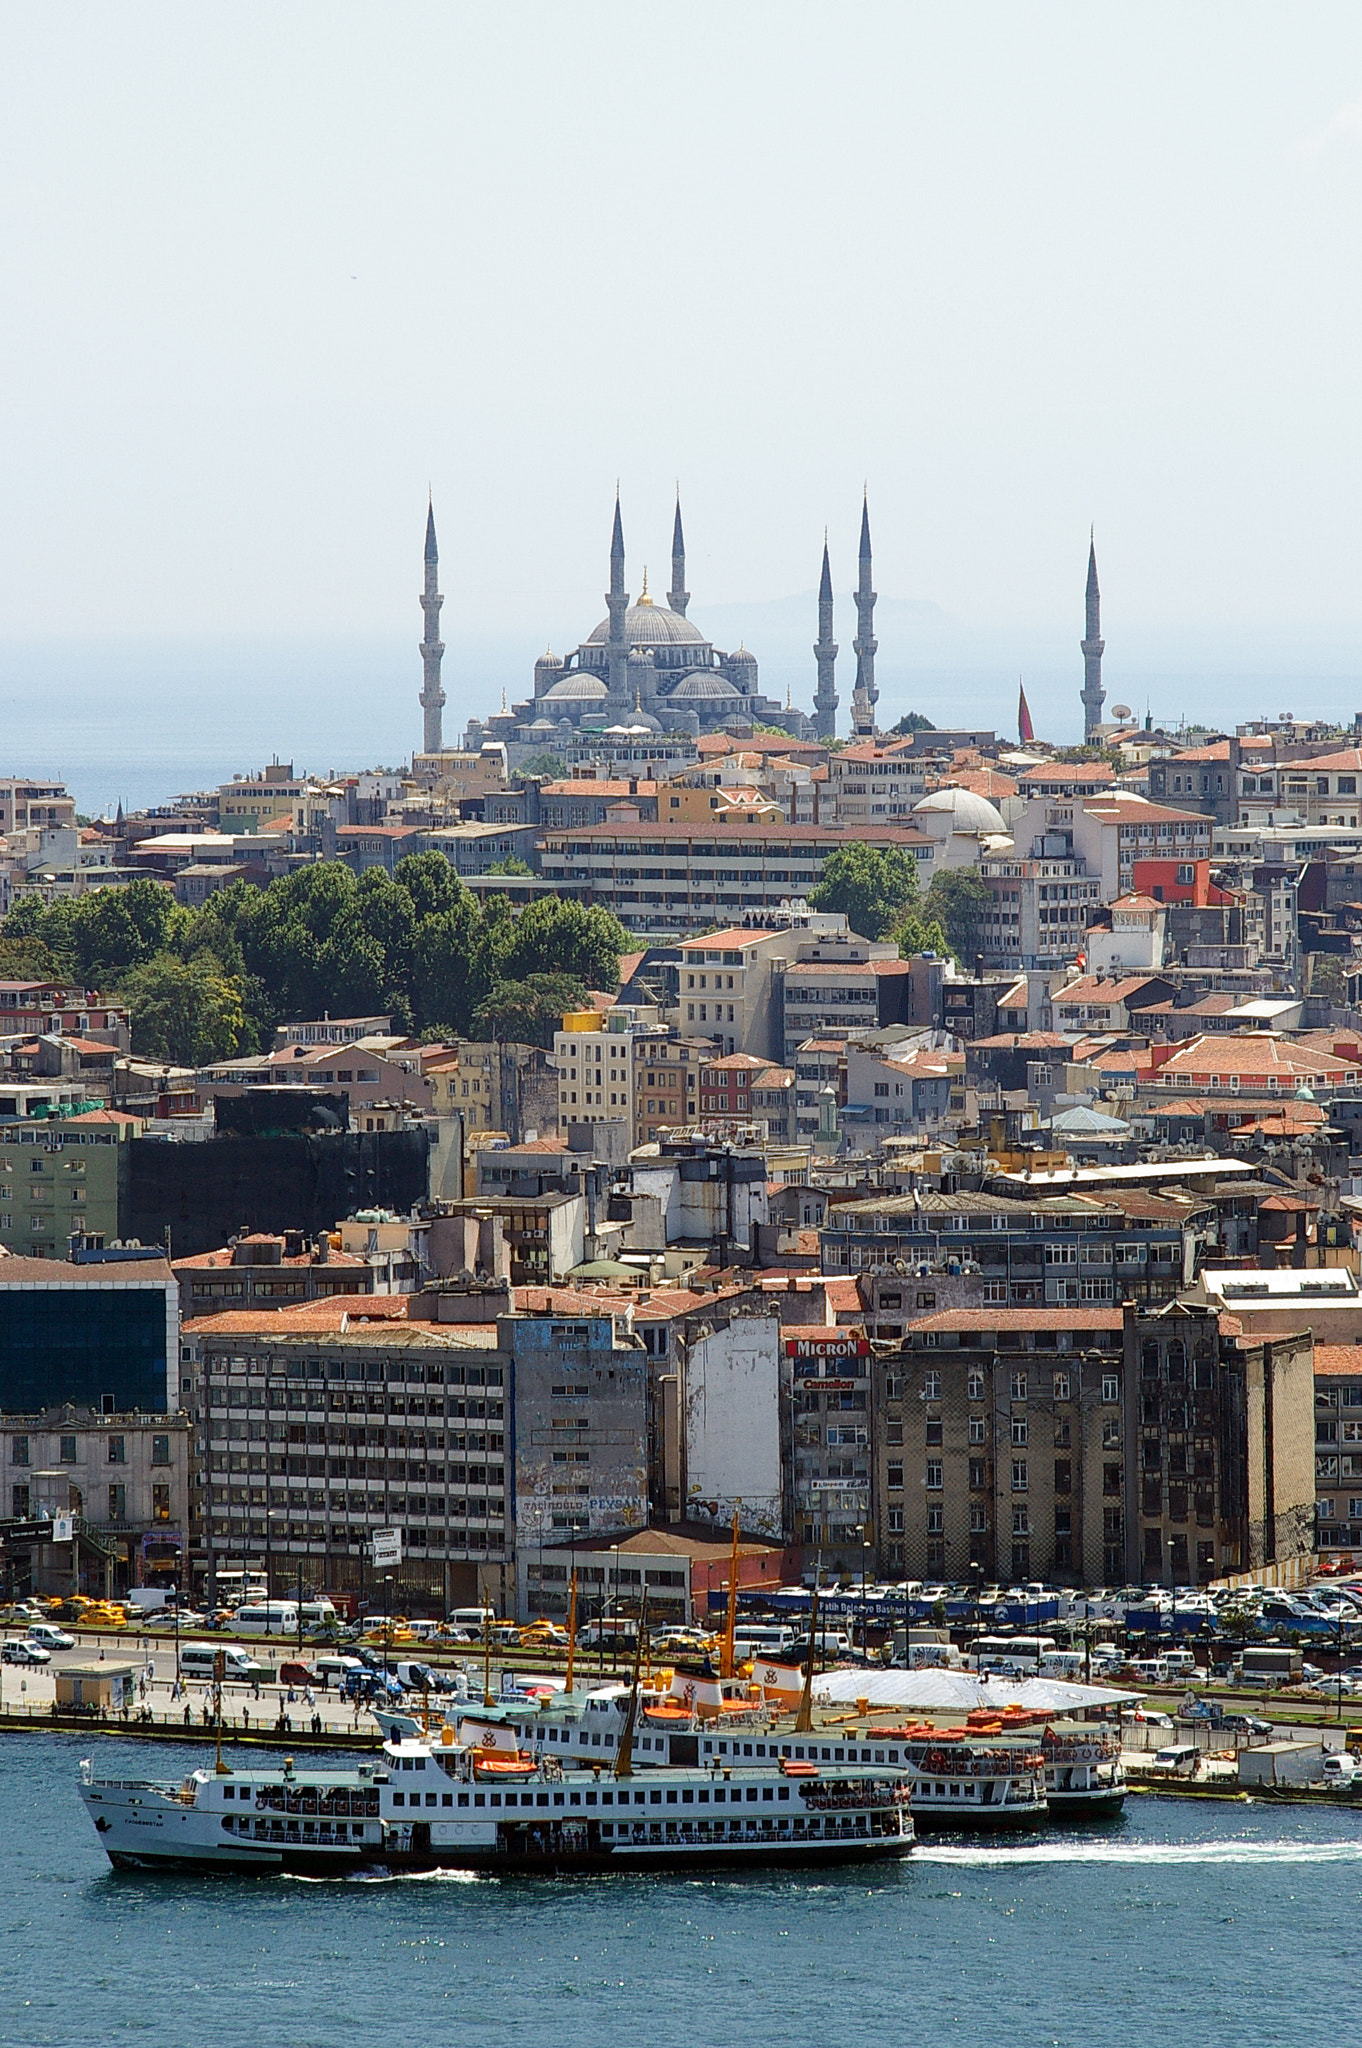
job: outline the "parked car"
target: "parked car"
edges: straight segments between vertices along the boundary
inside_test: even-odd
[[[45,1665],[51,1662],[51,1653],[38,1644],[23,1640],[7,1640],[0,1648],[0,1662],[22,1666]]]
[[[1272,1734],[1272,1723],[1260,1717],[1244,1712],[1226,1712],[1222,1717],[1221,1726],[1226,1732],[1249,1737],[1266,1737]]]
[[[305,1663],[295,1660],[290,1660],[281,1663],[278,1674],[279,1682],[285,1684],[310,1686],[317,1682],[317,1674]]]
[[[49,1650],[66,1650],[76,1647],[76,1638],[56,1625],[48,1622],[35,1622],[27,1629],[27,1641]]]

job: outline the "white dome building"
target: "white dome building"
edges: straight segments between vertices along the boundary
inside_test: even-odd
[[[912,815],[917,829],[935,842],[933,871],[975,865],[987,855],[1006,852],[1014,846],[1003,816],[993,803],[975,792],[959,786],[947,786],[935,791],[914,805]]]

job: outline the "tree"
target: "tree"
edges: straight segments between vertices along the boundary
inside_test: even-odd
[[[899,848],[875,849],[859,842],[836,848],[824,863],[821,881],[809,897],[816,909],[845,915],[852,931],[870,939],[881,939],[918,897],[917,862]]]
[[[926,916],[923,906],[910,906],[895,924],[892,935],[899,947],[900,957],[907,958],[926,953],[944,956],[950,952],[944,928],[939,919]]]
[[[193,1067],[234,1055],[241,1046],[246,1022],[239,983],[225,974],[212,955],[204,952],[187,962],[166,952],[138,965],[124,978],[119,992],[130,1008],[133,1050],[141,1056]]]
[[[518,772],[525,777],[541,777],[554,781],[566,779],[568,772],[566,764],[556,754],[546,751],[534,756],[523,764]]]
[[[534,872],[529,865],[517,856],[508,855],[500,860],[491,864],[487,870],[489,874],[508,876],[528,877]]]
[[[586,990],[581,981],[562,973],[535,973],[522,980],[499,982],[473,1012],[473,1029],[476,1036],[551,1048],[555,1031],[560,1027],[563,1012],[582,1008],[586,1002]]]
[[[61,978],[59,963],[48,945],[38,936],[9,936],[7,926],[7,935],[0,938],[0,980],[51,980]]]
[[[983,923],[991,904],[991,894],[975,867],[942,870],[934,876],[923,903],[923,915],[938,922],[944,931],[947,948],[964,967],[976,968],[982,944]]]
[[[933,731],[937,730],[933,722],[924,715],[915,711],[910,711],[901,718],[892,730],[898,735],[908,735],[921,731]]]
[[[587,906],[574,901],[547,896],[532,901],[512,922],[506,945],[498,953],[499,978],[519,980],[538,975],[565,974],[590,987],[613,992],[619,987],[619,957],[629,944],[628,934],[613,914],[598,906]],[[485,909],[487,915],[498,901],[511,911],[504,898],[492,898]]]

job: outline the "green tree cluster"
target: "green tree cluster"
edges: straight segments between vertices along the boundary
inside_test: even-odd
[[[976,965],[981,946],[983,920],[991,898],[976,868],[945,870],[935,875],[925,894],[920,894],[916,860],[899,848],[877,849],[858,842],[836,849],[824,864],[823,877],[809,899],[817,909],[845,914],[852,930],[871,939],[893,936],[903,957],[927,951],[951,955],[971,969]]]
[[[376,868],[357,877],[342,864],[325,862],[299,869],[259,890],[239,882],[219,891],[193,914],[151,879],[46,906],[25,898],[0,926],[0,947],[12,961],[42,962],[84,986],[118,994],[130,1003],[135,1051],[186,1065],[265,1048],[277,1024],[289,1018],[386,1013],[397,1027],[427,1036],[472,1035],[502,1020],[547,1045],[557,1013],[584,1000],[588,988],[617,988],[619,955],[629,942],[622,925],[607,911],[547,896],[516,913],[503,895],[479,904],[438,852],[401,860],[391,877]]]

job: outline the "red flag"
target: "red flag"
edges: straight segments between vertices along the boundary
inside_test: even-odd
[[[1034,729],[1023,687],[1019,683],[1019,703],[1018,718],[1019,740],[1023,745],[1034,741]]]

